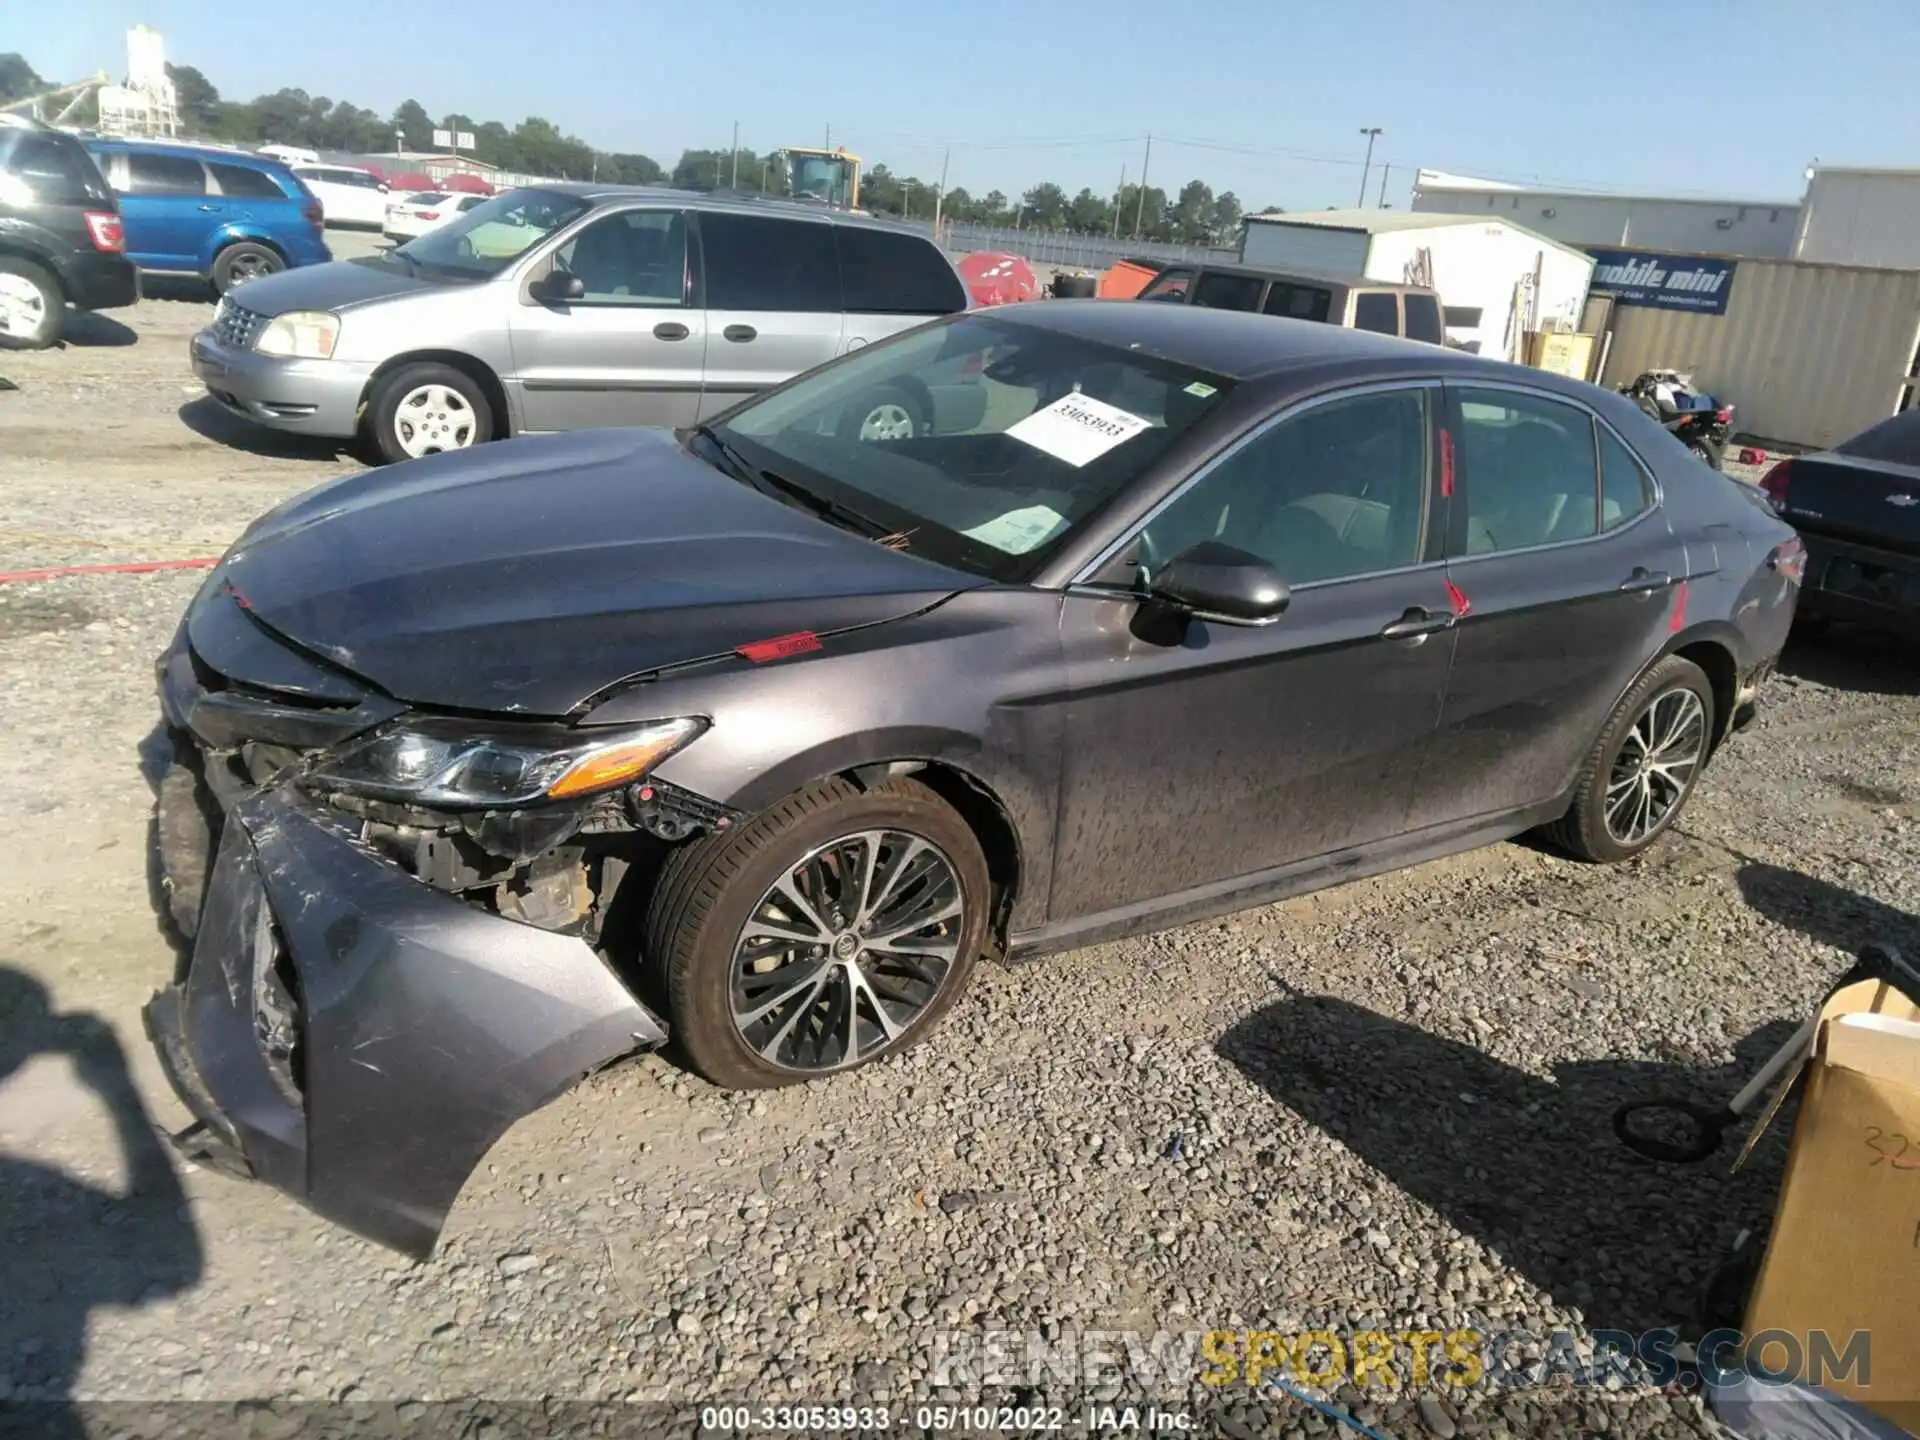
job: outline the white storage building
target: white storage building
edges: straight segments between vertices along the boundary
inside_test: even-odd
[[[1428,284],[1437,291],[1449,313],[1448,338],[1495,359],[1522,358],[1527,330],[1577,325],[1595,262],[1590,255],[1510,221],[1476,216],[1349,209],[1248,217],[1241,255],[1246,264],[1359,276],[1386,282]]]
[[[1894,268],[1920,268],[1920,169],[1815,167],[1808,173],[1808,187],[1801,209],[1793,258],[1808,262]]]

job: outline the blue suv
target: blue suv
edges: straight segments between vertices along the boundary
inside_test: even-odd
[[[322,235],[322,205],[284,163],[261,156],[213,147],[91,138],[85,144],[119,199],[127,256],[144,272],[191,275],[207,279],[221,295],[242,282],[291,267],[323,263],[332,259]]]

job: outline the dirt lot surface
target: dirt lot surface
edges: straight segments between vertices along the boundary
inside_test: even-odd
[[[980,975],[942,1031],[911,1055],[850,1077],[752,1098],[723,1094],[655,1057],[600,1075],[510,1132],[463,1194],[436,1257],[418,1267],[327,1225],[269,1190],[169,1161],[155,1134],[187,1122],[150,1055],[138,1009],[176,964],[149,904],[142,741],[155,721],[151,672],[200,571],[0,583],[0,855],[0,1397],[161,1400],[714,1399],[876,1403],[977,1395],[954,1332],[1037,1331],[1070,1352],[1092,1331],[1525,1328],[1640,1328],[1682,1317],[1739,1228],[1767,1214],[1780,1169],[1778,1144],[1748,1174],[1654,1168],[1627,1157],[1607,1130],[1611,1107],[1650,1088],[1724,1096],[1873,934],[1920,948],[1920,666],[1900,647],[1847,635],[1791,652],[1751,728],[1713,766],[1679,831],[1634,865],[1603,870],[1514,843],[1217,922]],[[218,553],[257,512],[357,462],[227,421],[193,384],[185,348],[210,303],[157,298],[77,327],[67,349],[1,357],[0,569],[193,558]],[[1416,1408],[1403,1361],[1399,1390],[1335,1396],[1386,1434],[1696,1433],[1696,1402],[1481,1383]],[[1328,1434],[1332,1422],[1277,1389],[1223,1391],[1225,1433]],[[1176,1409],[1210,1395],[1193,1360],[1153,1387]],[[1142,1395],[1137,1375],[1088,1387],[1039,1374],[1034,1394]]]

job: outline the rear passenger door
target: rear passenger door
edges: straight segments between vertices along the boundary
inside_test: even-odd
[[[851,351],[933,318],[967,309],[968,295],[953,267],[935,245],[918,236],[864,226],[834,225],[833,230],[839,263],[846,316],[843,349]]]
[[[679,426],[692,423],[698,410],[705,331],[703,313],[690,300],[687,215],[679,209],[639,208],[602,215],[580,229],[530,269],[521,282],[509,322],[514,371],[506,381],[526,430],[552,431],[609,426]],[[577,277],[586,293],[571,301],[536,299],[535,282],[556,273]]]
[[[1664,642],[1686,572],[1684,551],[1669,529],[1651,475],[1614,431],[1583,405],[1520,386],[1448,387],[1454,493],[1448,567],[1459,622],[1435,765],[1422,779],[1414,824],[1509,813],[1555,800],[1571,784],[1615,702]]]
[[[218,222],[219,202],[209,195],[205,170],[196,158],[125,151],[116,158],[114,184],[127,197],[122,209],[127,253],[138,267],[154,270],[196,272],[202,270],[204,241]]]
[[[699,413],[702,421],[840,353],[846,321],[834,227],[831,222],[705,211],[697,214],[706,310],[705,371]]]
[[[257,168],[217,162],[207,163],[214,191],[208,198],[223,223],[271,223],[283,213],[289,199],[271,174]]]

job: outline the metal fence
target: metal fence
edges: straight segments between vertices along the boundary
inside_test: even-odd
[[[1238,260],[1236,250],[1065,232],[942,222],[942,243],[950,252],[1001,251],[1021,255],[1034,265],[1102,270],[1120,260],[1132,258],[1150,259],[1162,263]],[[917,220],[906,222],[931,233],[931,221]]]

